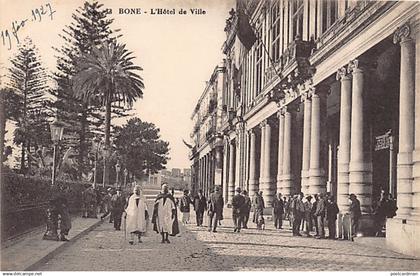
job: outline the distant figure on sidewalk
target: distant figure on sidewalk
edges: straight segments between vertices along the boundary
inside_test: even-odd
[[[111,205],[112,193],[112,188],[108,188],[107,190],[107,194],[103,197],[104,213],[101,217],[102,220],[108,215],[111,213],[111,209],[112,209]],[[110,214],[109,223],[111,223],[113,222],[112,218],[112,214],[111,216]]]
[[[315,194],[314,197],[314,199],[312,203],[311,217],[313,224],[312,224],[315,228],[316,233],[315,236],[319,236],[319,231],[318,227],[317,218],[315,214],[316,212],[317,205],[319,201],[319,199],[318,194]]]
[[[184,190],[184,195],[181,197],[180,202],[180,210],[182,214],[182,223],[184,224],[188,224],[190,219],[190,206],[192,203],[191,199],[189,195],[189,190]]]
[[[138,243],[142,243],[141,238],[147,231],[147,223],[149,216],[146,202],[146,198],[142,195],[140,186],[136,185],[134,188],[134,193],[130,197],[128,201],[128,205],[125,210],[126,216],[125,215],[126,221],[126,228],[125,230],[127,234],[130,234],[130,238],[129,243],[134,245],[134,236],[137,236],[138,240]]]
[[[169,192],[168,186],[165,182],[162,186],[162,189],[160,193],[157,197],[155,201],[152,219],[152,222],[154,225],[153,229],[158,233],[160,233],[162,237],[161,243],[170,243],[168,237],[169,235],[174,236],[178,234],[179,230],[177,214],[177,210],[174,198],[172,196]]]
[[[209,202],[208,207],[208,212],[209,220],[208,231],[217,232],[217,227],[219,223],[219,221],[223,219],[223,214],[224,200],[222,194],[220,190],[220,186],[216,186],[214,192],[210,194]]]
[[[194,198],[194,209],[196,213],[196,220],[197,226],[202,226],[203,224],[203,219],[204,213],[207,208],[207,200],[203,193],[201,189],[198,191],[198,195]]]
[[[238,187],[235,190],[235,194],[232,199],[232,217],[234,225],[234,232],[235,232],[239,233],[242,225],[244,206],[245,202],[245,198],[241,195],[241,189],[242,188]]]
[[[351,194],[350,193],[349,198],[351,202],[350,205],[349,210],[351,221],[351,227],[352,237],[356,236],[357,234],[358,229],[359,225],[359,220],[361,216],[361,213],[360,202],[355,194]]]
[[[262,225],[263,220],[264,222],[263,213],[265,206],[264,200],[262,196],[263,192],[261,191],[257,192],[256,192],[255,196],[253,199],[253,206],[254,210],[253,221],[256,225],[257,223],[257,229],[261,230]]]
[[[338,205],[334,202],[334,198],[333,196],[329,196],[327,200],[326,212],[329,234],[328,238],[331,239],[336,239],[336,222],[339,211]]]
[[[243,218],[242,223],[243,221],[242,228],[244,229],[248,229],[248,226],[247,226],[249,219],[251,208],[251,200],[249,196],[248,197],[248,193],[245,189],[244,191],[243,189],[242,194],[245,199],[245,202],[243,206]]]
[[[304,203],[304,211],[305,229],[305,233],[307,237],[311,237],[310,233],[312,230],[312,206],[311,199],[312,201],[312,196],[308,195],[306,198],[306,200]]]
[[[66,193],[68,188],[61,188],[62,192],[56,200],[55,204],[56,204],[57,211],[59,216],[60,228],[60,241],[70,241],[65,237],[68,235],[71,228],[72,227],[70,213],[69,215],[69,210],[68,201],[65,194]]]
[[[304,205],[302,201],[303,197],[303,192],[299,194],[295,195],[293,200],[291,204],[292,221],[292,225],[293,231],[292,229],[293,236],[302,236],[300,233],[299,228],[300,230],[301,221],[304,215]]]
[[[320,239],[321,238],[325,238],[325,229],[324,221],[326,213],[326,201],[324,195],[321,193],[319,193],[318,196],[318,200],[316,208],[315,215],[317,219],[317,231],[318,235],[314,238]]]
[[[379,200],[374,204],[373,209],[374,209],[373,213],[375,228],[375,236],[383,236],[382,229],[386,223],[386,220],[389,208],[388,193],[383,190],[382,189]]]
[[[121,192],[121,187],[118,187],[115,195],[113,195],[111,199],[112,213],[113,218],[114,222],[114,227],[117,231],[121,230],[121,220],[122,216],[126,203],[126,201]]]
[[[273,214],[274,227],[277,229],[282,229],[283,218],[284,208],[284,204],[281,193],[278,193],[277,196],[274,196],[272,204],[273,210]]]

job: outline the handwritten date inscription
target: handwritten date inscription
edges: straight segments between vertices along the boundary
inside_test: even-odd
[[[53,20],[55,11],[50,3],[45,4],[31,10],[30,16],[24,19],[15,20],[11,22],[9,29],[2,29],[0,34],[1,36],[1,42],[4,47],[7,47],[8,50],[11,50],[14,42],[19,45],[20,42],[19,31],[31,23],[40,22],[45,18],[48,19]]]

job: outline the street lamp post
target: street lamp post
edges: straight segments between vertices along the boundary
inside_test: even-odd
[[[118,187],[119,181],[119,175],[121,168],[120,163],[119,165],[119,160],[117,160],[117,162],[115,166],[116,172],[116,182],[115,186]]]
[[[50,124],[51,139],[54,145],[53,160],[52,171],[52,175],[51,186],[54,187],[56,179],[56,172],[58,149],[59,142],[61,141],[63,136],[64,128],[63,124],[59,122],[57,118]],[[58,227],[58,210],[51,199],[47,211],[47,229],[42,239],[49,240],[54,240],[58,241],[59,239],[57,231]]]

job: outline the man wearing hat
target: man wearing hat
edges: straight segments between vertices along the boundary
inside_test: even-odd
[[[245,202],[245,198],[241,194],[241,189],[242,188],[238,187],[235,190],[236,194],[233,196],[232,201],[232,216],[235,228],[234,231],[235,232],[239,233],[241,228],[243,216],[243,209]]]
[[[309,195],[307,197],[306,195],[306,200],[304,203],[304,211],[305,229],[305,233],[307,237],[310,237],[310,230],[311,232],[313,227],[312,224],[312,202],[311,204],[312,197],[313,196]]]
[[[209,222],[208,231],[217,232],[216,229],[218,225],[219,221],[223,219],[223,214],[224,200],[221,192],[220,191],[220,186],[216,186],[214,192],[210,194],[208,208]]]
[[[361,216],[361,211],[360,202],[355,194],[351,194],[350,193],[349,198],[351,202],[350,205],[349,210],[351,221],[351,228],[352,236],[356,236],[358,229],[359,220]]]
[[[112,211],[112,215],[114,222],[114,226],[115,230],[119,231],[121,227],[121,222],[122,214],[123,214],[126,203],[126,201],[121,192],[121,187],[118,187],[117,190],[116,194],[112,196],[111,201]]]

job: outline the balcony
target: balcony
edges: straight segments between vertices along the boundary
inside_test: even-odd
[[[313,73],[313,69],[309,61],[312,52],[315,47],[315,41],[303,41],[298,35],[296,38],[283,53],[277,62],[273,65],[266,69],[264,77],[264,95],[268,87],[277,82],[280,81],[282,88],[293,88],[302,83],[307,79],[311,77]]]

